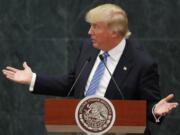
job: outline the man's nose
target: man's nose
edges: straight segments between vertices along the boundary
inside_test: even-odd
[[[89,35],[92,35],[93,32],[92,27],[91,25],[88,32]]]

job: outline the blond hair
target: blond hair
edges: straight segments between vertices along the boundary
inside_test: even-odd
[[[99,6],[98,6],[94,8],[87,12],[87,13],[85,18],[88,23],[92,23],[103,22],[107,23],[111,30],[118,33],[122,36],[126,38],[128,38],[131,34],[131,33],[128,28],[128,19],[125,11],[120,7],[116,5],[112,4],[104,4]]]

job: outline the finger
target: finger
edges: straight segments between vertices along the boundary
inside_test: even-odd
[[[18,69],[8,66],[7,65],[6,69],[11,71],[16,72],[18,71]]]
[[[6,71],[8,70],[3,69],[2,72],[5,76],[6,75]]]
[[[5,77],[11,80],[14,80],[14,76],[10,75],[8,75]]]
[[[23,62],[23,66],[25,69],[30,67],[29,66],[28,67],[27,62]]]
[[[171,103],[170,108],[173,109],[177,108],[178,107],[178,103]]]
[[[168,96],[163,99],[163,100],[167,102],[173,99],[174,95],[175,94],[169,94]]]
[[[14,77],[15,72],[8,70],[3,70],[3,74],[6,75],[13,75]]]
[[[171,104],[168,108],[167,106],[167,109],[164,113],[168,114],[172,112],[173,109],[177,108],[177,104],[175,103]]]
[[[166,116],[168,114],[165,112],[160,115],[162,116]]]

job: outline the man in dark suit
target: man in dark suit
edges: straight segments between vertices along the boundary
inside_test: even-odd
[[[22,84],[26,84],[30,85],[30,90],[32,93],[52,95],[59,96],[67,96],[73,85],[73,90],[69,93],[76,98],[82,98],[91,95],[104,96],[109,99],[142,99],[147,101],[147,108],[148,119],[154,122],[159,122],[159,119],[167,114],[172,110],[177,107],[178,103],[168,103],[173,98],[172,94],[161,100],[160,101],[159,79],[157,65],[147,53],[141,49],[135,48],[127,39],[131,34],[128,29],[128,20],[125,11],[116,5],[110,4],[105,4],[97,7],[89,11],[86,16],[86,20],[90,25],[89,34],[91,38],[92,43],[83,45],[81,48],[78,58],[74,67],[69,73],[63,76],[59,77],[49,77],[36,74],[32,72],[30,67],[25,63],[23,64],[24,70],[20,70],[12,67],[8,67],[2,71],[6,76],[9,79]],[[105,63],[116,81],[118,86],[117,87],[111,78],[111,76],[105,67],[102,67]],[[104,72],[101,73],[102,70],[98,70],[100,64]],[[99,54],[104,57],[102,60],[99,58]],[[95,91],[91,92],[91,86]],[[75,82],[77,77],[79,79]],[[102,63],[103,60],[107,60]],[[147,134],[151,134],[148,131]]]

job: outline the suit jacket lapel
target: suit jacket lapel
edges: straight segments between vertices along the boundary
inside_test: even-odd
[[[122,92],[123,94],[123,84],[125,80],[128,75],[128,74],[131,70],[133,66],[133,55],[132,57],[133,51],[131,46],[127,41],[125,49],[115,70],[113,74],[114,77],[116,81]],[[106,96],[109,100],[110,99],[114,98],[115,93],[119,93],[117,88],[116,87],[114,83],[111,78],[109,85],[105,94],[105,98]],[[120,98],[121,98],[120,94],[119,97]]]

